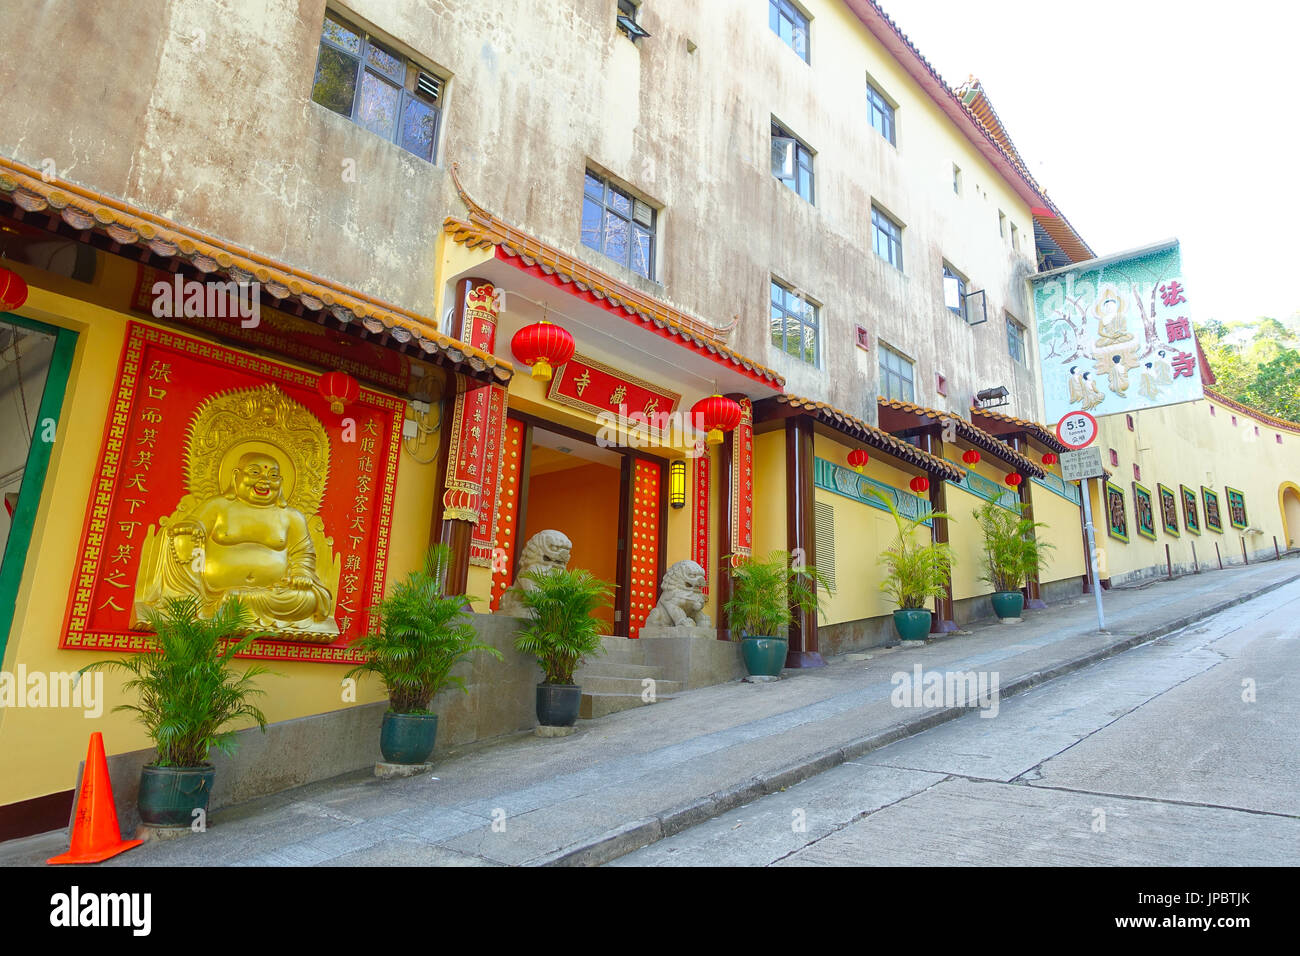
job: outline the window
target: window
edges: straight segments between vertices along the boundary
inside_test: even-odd
[[[953,174],[952,182],[954,194],[961,196],[961,170],[955,163],[952,168]]]
[[[948,393],[947,388],[947,381],[944,375],[936,373],[936,391],[938,395],[946,397]]]
[[[1020,247],[1018,235],[1018,228],[1013,222],[1010,226],[1011,238],[1013,250],[1019,251]]]
[[[1135,426],[1134,419],[1132,414],[1126,414],[1126,426],[1129,431],[1135,431]]]
[[[636,22],[639,10],[639,4],[633,0],[618,0],[616,22],[618,29],[634,42],[639,39],[651,36]]]
[[[895,108],[886,98],[883,93],[868,81],[866,88],[869,123],[875,129],[892,145],[896,145],[895,130]],[[955,189],[956,180],[959,170],[954,166]]]
[[[960,316],[964,316],[964,301],[967,291],[967,283],[965,278],[956,272],[945,262],[943,266],[943,284],[945,305],[951,311]]]
[[[1008,315],[1006,319],[1008,340],[1008,347],[1009,353],[1013,360],[1022,364],[1026,364],[1025,329],[1021,324]]]
[[[1110,462],[1112,467],[1118,467],[1119,463],[1119,457],[1117,451],[1114,449],[1109,449]]]
[[[771,128],[772,171],[774,176],[810,203],[814,203],[813,155],[807,147],[774,121]]]
[[[807,301],[800,295],[773,279],[771,283],[770,307],[772,344],[781,351],[814,366],[819,366],[819,311],[816,305]]]
[[[1134,480],[1141,481],[1141,472],[1140,467],[1137,463],[1133,463],[1133,468]]]
[[[914,368],[912,363],[899,353],[883,345],[880,348],[880,393],[884,398],[908,401],[914,401]]]
[[[383,45],[362,31],[327,13],[324,20],[312,93],[313,100],[430,162],[435,161],[440,121],[443,80]]]
[[[769,25],[774,32],[806,62],[809,62],[809,52],[808,35],[809,20],[795,5],[787,0],[769,0]]]
[[[870,351],[870,342],[868,330],[861,326],[855,326],[856,345],[865,351]]]
[[[901,272],[903,271],[901,227],[877,207],[872,205],[872,223],[873,245],[875,252]]]
[[[835,561],[835,513],[833,505],[815,501],[814,506],[814,529],[816,570],[825,578],[829,590],[833,592],[836,586]]]
[[[1005,239],[1007,235],[1007,220],[1005,214],[1000,209],[998,214],[999,220],[999,237]]]
[[[1276,443],[1278,444],[1282,444],[1282,437],[1280,433],[1277,433],[1275,437],[1276,437]]]
[[[653,278],[655,248],[656,210],[647,203],[637,199],[588,169],[585,176],[581,242],[647,278]]]

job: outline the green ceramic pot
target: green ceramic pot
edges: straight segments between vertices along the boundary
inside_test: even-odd
[[[893,612],[894,625],[899,637],[904,641],[924,641],[930,631],[932,620],[932,612],[928,609],[898,609]]]
[[[536,713],[539,724],[543,726],[564,727],[573,727],[579,716],[582,694],[581,687],[577,685],[557,685],[541,683],[536,686]]]
[[[428,714],[401,714],[386,712],[383,719],[380,742],[381,752],[386,762],[396,764],[421,764],[427,761],[435,746],[438,715]]]
[[[741,651],[748,673],[752,676],[764,676],[779,677],[784,667],[788,649],[788,642],[785,638],[767,637],[746,637],[741,640]]]
[[[1024,604],[1024,595],[1019,591],[999,591],[992,594],[991,599],[994,610],[999,619],[1012,619],[1021,617]]]
[[[211,797],[216,769],[211,765],[188,768],[146,765],[142,769],[138,798],[138,808],[142,823],[154,827],[189,828],[196,818],[194,810],[206,811]]]

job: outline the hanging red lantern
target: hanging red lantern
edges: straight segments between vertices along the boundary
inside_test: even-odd
[[[1042,460],[1043,464],[1050,466],[1056,464],[1059,460],[1058,455],[1052,452],[1048,452],[1043,455]]]
[[[517,361],[531,368],[532,377],[541,381],[551,381],[553,367],[564,364],[572,359],[575,351],[575,343],[571,334],[565,329],[547,321],[543,320],[517,330],[511,341],[512,352]]]
[[[1019,486],[1022,482],[1022,476],[1018,473],[1010,473],[1004,478],[1005,482],[1008,486],[1015,487]]]
[[[0,311],[12,311],[23,305],[28,296],[28,288],[26,282],[17,274],[7,269],[0,268]]]
[[[973,465],[979,462],[981,459],[980,453],[976,450],[971,449],[964,452],[962,456],[962,461],[969,465]]]
[[[918,476],[911,479],[909,486],[912,492],[919,494],[929,491],[929,479],[924,476]]]
[[[692,409],[693,418],[698,427],[708,432],[707,439],[708,444],[718,444],[723,441],[723,431],[732,431],[739,425],[742,414],[741,406],[736,402],[719,394],[714,394],[695,403]]]
[[[852,449],[847,456],[848,463],[861,475],[869,459],[868,453],[862,449]]]
[[[330,404],[331,411],[335,414],[343,414],[345,406],[356,401],[360,395],[360,387],[357,381],[345,373],[336,370],[324,374],[318,381],[317,390]]]

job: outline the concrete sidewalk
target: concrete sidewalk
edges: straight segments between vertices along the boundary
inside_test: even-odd
[[[552,739],[519,735],[443,758],[430,776],[383,782],[360,772],[213,812],[208,833],[142,846],[102,865],[586,865],[602,863],[887,744],[965,713],[963,707],[899,708],[891,704],[892,675],[920,664],[926,671],[997,671],[1003,698],[1164,634],[1300,578],[1300,561],[1288,558],[1105,593],[1108,633],[1098,633],[1092,597],[1029,613],[1020,625],[985,624],[919,648],[878,649],[831,660],[826,668],[788,672],[780,682],[726,684],[683,693],[672,700],[580,723],[576,735]],[[0,865],[39,864],[68,845],[65,832],[0,844]]]

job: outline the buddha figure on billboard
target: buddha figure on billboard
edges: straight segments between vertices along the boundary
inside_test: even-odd
[[[340,569],[319,513],[329,469],[329,441],[322,424],[310,411],[270,384],[216,394],[199,406],[190,425],[185,457],[186,494],[173,514],[161,517],[145,536],[131,626],[144,626],[144,608],[160,609],[166,598],[196,596],[202,617],[212,616],[227,598],[238,598],[253,612],[256,628],[270,631],[272,639],[329,644],[340,635],[333,614]]]

